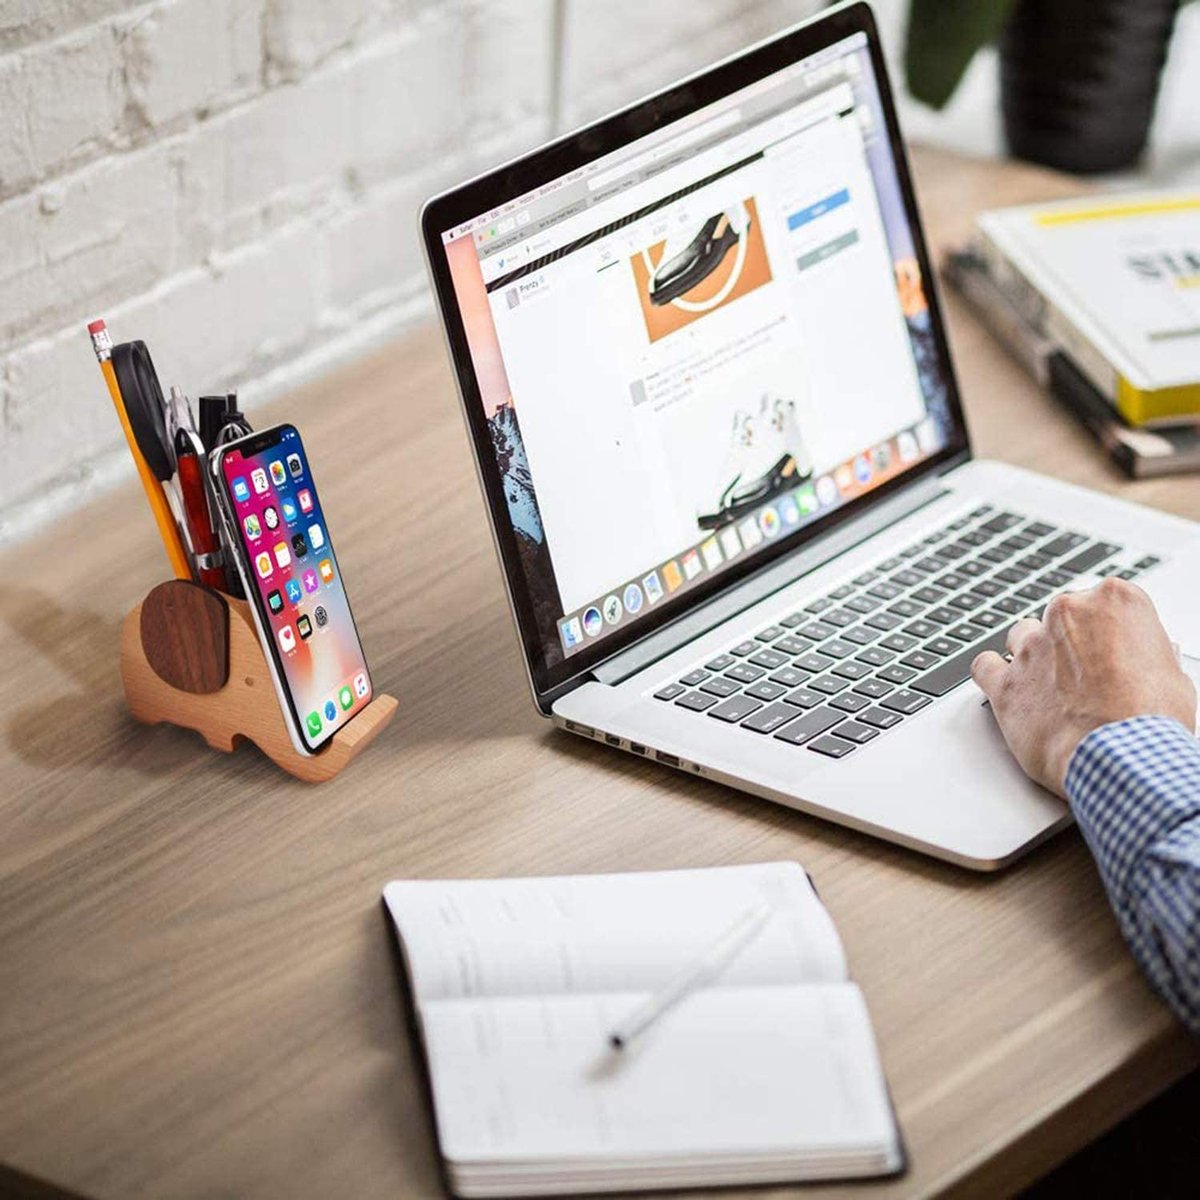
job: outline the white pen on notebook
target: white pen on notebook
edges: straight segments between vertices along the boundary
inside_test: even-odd
[[[640,1004],[610,1032],[608,1040],[612,1050],[622,1050],[672,1007],[707,980],[717,974],[727,965],[757,936],[772,914],[771,905],[760,903],[746,910],[715,942],[673,976],[657,991]]]

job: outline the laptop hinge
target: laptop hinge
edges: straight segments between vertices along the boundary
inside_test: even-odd
[[[609,685],[619,683],[686,644],[921,508],[944,496],[949,491],[938,477],[923,480],[807,546],[803,547],[727,592],[715,597],[663,629],[657,631],[596,667],[592,673],[592,678]]]

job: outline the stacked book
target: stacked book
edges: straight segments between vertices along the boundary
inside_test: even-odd
[[[947,256],[942,273],[1028,369],[1095,435],[1115,463],[1130,476],[1139,477],[1200,470],[1200,193],[1158,192],[1102,197],[989,211],[979,215],[970,247]]]

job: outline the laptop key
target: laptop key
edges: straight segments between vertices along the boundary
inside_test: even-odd
[[[906,568],[890,578],[890,582],[901,587],[909,587],[919,585],[924,582],[924,576],[910,569]]]
[[[859,618],[857,613],[847,608],[837,608],[829,611],[823,615],[822,622],[840,628],[844,628],[856,622]]]
[[[803,686],[792,690],[785,698],[786,703],[804,709],[812,709],[825,702],[827,696]]]
[[[871,569],[853,578],[853,583],[859,587],[863,587],[875,581],[879,576],[876,570]]]
[[[938,659],[936,655],[928,653],[923,650],[916,650],[900,660],[903,665],[919,671],[928,669],[936,665]]]
[[[780,624],[786,628],[790,629],[802,624],[809,618],[805,613],[797,612],[784,617],[780,619]]]
[[[724,701],[708,711],[707,715],[716,719],[729,723],[739,722],[752,713],[763,707],[762,702],[741,694]]]
[[[996,609],[1006,614],[1013,615],[1020,613],[1028,606],[1027,602],[1015,596],[1008,596],[996,602]]]
[[[905,626],[904,633],[921,640],[938,634],[940,628],[935,624],[923,619],[918,619]]]
[[[980,635],[978,628],[976,628],[969,624],[963,623],[952,628],[947,631],[947,635],[962,642],[970,642],[976,640]]]
[[[986,628],[992,628],[1011,623],[1008,614],[998,612],[994,610],[988,610],[972,614],[971,621]]]
[[[835,695],[849,686],[849,681],[830,675],[824,675],[811,681],[807,686],[811,689],[826,695]]]
[[[855,653],[858,648],[857,644],[841,638],[835,638],[821,645],[821,653],[839,659],[847,657]]]
[[[1148,555],[1143,557],[1134,563],[1134,568],[1138,570],[1146,570],[1157,565],[1161,560],[1156,556],[1152,555]]]
[[[797,710],[790,705],[778,703],[759,710],[741,722],[742,727],[758,733],[765,734],[772,733],[790,721],[796,718]]]
[[[1097,541],[1079,554],[1060,564],[1061,570],[1079,573],[1084,573],[1092,569],[1100,563],[1116,554],[1123,548],[1119,545]]]
[[[689,692],[674,702],[679,706],[697,712],[702,712],[718,703],[717,697],[701,692]]]
[[[742,657],[755,653],[759,648],[758,644],[753,641],[744,641],[731,648],[729,653],[735,656]]]
[[[862,744],[878,736],[879,730],[863,723],[859,720],[848,720],[837,727],[837,736],[858,744]]]
[[[978,560],[972,560],[965,563],[961,563],[957,565],[956,570],[960,573],[973,577],[977,577],[987,574],[990,569],[989,565]]]
[[[882,601],[873,597],[862,595],[848,600],[845,607],[849,610],[860,615],[870,613],[879,607]]]
[[[745,684],[753,683],[761,677],[764,673],[763,669],[740,662],[738,665],[730,669],[726,674],[732,679]]]
[[[888,682],[896,684],[905,684],[916,676],[916,671],[898,664],[892,664],[878,671],[878,677]]]
[[[833,668],[833,674],[852,681],[860,680],[871,674],[871,667],[856,660],[850,660],[841,662]]]
[[[1017,565],[1025,568],[1031,571],[1036,571],[1044,569],[1052,560],[1046,555],[1039,553],[1032,553],[1019,559]]]
[[[908,618],[916,616],[923,611],[922,606],[915,602],[909,599],[903,599],[892,605],[886,610],[888,614],[894,615],[901,618]]]
[[[709,672],[700,669],[696,669],[681,677],[680,682],[687,686],[694,686],[700,684],[709,678]]]
[[[680,683],[672,682],[654,693],[655,698],[666,701],[674,700],[685,693],[688,690]]]
[[[969,678],[971,664],[979,654],[989,650],[1004,653],[1010,624],[997,629],[981,643],[961,651],[958,655],[944,660],[933,670],[923,675],[912,684],[913,689],[928,696],[942,696]]]
[[[762,642],[770,642],[784,635],[785,629],[777,625],[773,625],[755,635],[755,640]]]
[[[940,606],[930,610],[925,615],[926,619],[942,626],[952,624],[960,619],[961,613],[945,606]]]
[[[801,638],[794,635],[790,635],[779,640],[773,644],[773,648],[778,651],[793,656],[805,653],[811,648],[812,644],[808,639]]]
[[[771,670],[784,666],[789,662],[790,656],[775,649],[766,648],[749,657],[748,663]]]
[[[845,631],[844,640],[858,646],[865,646],[879,637],[879,631],[869,628],[864,625]]]
[[[944,570],[946,563],[936,558],[926,557],[914,561],[912,566],[928,574],[936,574]]]
[[[858,695],[851,691],[839,695],[830,701],[831,706],[846,712],[853,713],[857,712],[868,706],[870,702],[868,698]]]
[[[983,522],[980,528],[995,533],[1003,532],[1021,523],[1022,518],[1015,513],[1004,511]]]
[[[831,591],[830,596],[835,600],[842,600],[853,594],[855,590],[853,584],[845,584]]]
[[[872,699],[878,699],[888,694],[894,689],[894,685],[888,683],[879,678],[871,678],[863,680],[852,688],[854,692]]]
[[[700,690],[720,698],[731,696],[740,690],[740,685],[736,682],[723,676],[716,676],[706,681],[700,685]]]
[[[829,595],[815,599],[804,606],[804,611],[814,615],[818,614],[834,604],[834,600]],[[801,624],[804,618],[801,618],[794,623]],[[799,614],[792,615],[799,617]]]
[[[878,564],[879,569],[885,571],[890,571],[901,565],[901,561],[899,557],[889,557]]]
[[[953,542],[938,548],[936,553],[944,560],[954,561],[960,559],[970,552],[971,547],[957,542]]]
[[[857,720],[874,726],[881,729],[889,729],[900,723],[903,718],[901,714],[877,707],[872,707],[857,715]]]
[[[918,639],[906,633],[892,633],[878,644],[885,649],[901,653],[911,649],[918,644]]]
[[[876,667],[885,665],[894,658],[894,653],[884,650],[878,646],[871,646],[855,657],[857,661]]]
[[[950,603],[954,608],[968,612],[973,610],[981,606],[985,603],[986,598],[974,592],[967,592],[953,597]]]
[[[835,759],[844,757],[856,748],[853,743],[831,735],[824,735],[808,742],[807,749]]]
[[[906,689],[902,689],[879,701],[882,707],[907,715],[911,714],[931,703],[929,697]]]
[[[994,580],[988,579],[984,579],[975,583],[972,588],[975,593],[990,598],[1001,594],[1006,590],[1002,584]]]
[[[1030,571],[1026,569],[1016,566],[1009,566],[998,572],[995,578],[1009,584],[1016,584],[1021,583],[1028,578]]]
[[[1025,585],[1017,590],[1016,595],[1030,601],[1042,600],[1051,594],[1051,589],[1035,583]]]
[[[821,621],[814,621],[800,628],[799,633],[803,636],[815,642],[821,641],[834,635],[837,631],[836,627]]]
[[[868,594],[882,600],[890,600],[900,595],[902,591],[900,587],[893,583],[885,580],[880,582],[868,589]]]
[[[769,675],[769,680],[788,688],[797,687],[807,682],[812,675],[791,665]]]
[[[946,593],[934,587],[926,585],[915,590],[912,594],[913,599],[928,604],[936,604],[945,598]]]
[[[727,654],[723,654],[705,664],[706,668],[711,671],[716,672],[723,671],[734,664],[736,660],[732,655]]]
[[[810,652],[799,657],[794,661],[793,665],[805,671],[812,673],[818,673],[833,665],[835,660],[815,652]]]
[[[959,644],[947,637],[943,636],[928,641],[923,649],[927,652],[943,657],[956,653],[960,648]]]
[[[759,700],[770,702],[777,700],[786,694],[788,687],[768,680],[761,680],[745,689],[745,694]]]
[[[985,545],[989,540],[990,534],[977,530],[973,530],[960,536],[959,540],[963,543],[972,546],[976,546]]]
[[[1039,577],[1036,582],[1044,586],[1055,588],[1063,587],[1073,579],[1068,573],[1055,569],[1047,572]]]
[[[844,719],[846,714],[830,707],[822,707],[812,709],[790,722],[774,735],[777,739],[797,745],[802,745],[825,732]]]
[[[889,612],[878,612],[868,618],[864,625],[885,632],[897,628],[901,623],[902,618]]]
[[[955,591],[967,585],[969,581],[969,577],[960,574],[956,572],[950,572],[941,576],[934,581],[936,585],[949,591]]]
[[[1035,521],[1026,526],[1024,532],[1032,536],[1040,538],[1047,536],[1055,532],[1055,527],[1046,523]]]

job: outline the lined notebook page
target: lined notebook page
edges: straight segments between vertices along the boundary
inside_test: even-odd
[[[750,907],[766,901],[774,911],[768,923],[709,987],[845,981],[847,970],[841,945],[831,920],[799,864],[784,862],[686,871],[494,880],[392,882],[383,894],[399,931],[417,999],[653,991],[710,944]]]
[[[895,1166],[894,1127],[866,1008],[855,984],[803,987],[715,988],[690,995],[625,1055],[605,1050],[605,1031],[643,998],[638,994],[438,1001],[425,1008],[423,1019],[441,1143],[446,1158],[456,1164],[584,1161],[656,1163],[737,1160],[765,1163],[824,1153],[856,1154],[868,1173]]]

